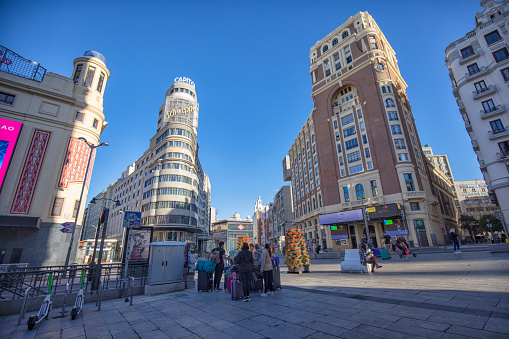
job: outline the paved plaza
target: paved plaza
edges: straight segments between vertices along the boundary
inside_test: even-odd
[[[0,338],[187,338],[373,338],[509,338],[509,253],[490,253],[486,247],[465,247],[463,254],[455,254],[449,249],[425,251],[407,261],[401,260],[381,261],[383,266],[377,274],[343,274],[339,272],[339,260],[325,259],[312,261],[312,273],[296,275],[282,272],[283,289],[267,297],[261,297],[259,293],[253,293],[249,302],[232,301],[229,294],[224,292],[198,292],[191,290],[155,296],[135,296],[133,307],[119,298],[103,302],[102,311],[98,311],[94,303],[86,304],[83,315],[74,320],[69,318],[52,319],[59,311],[53,309],[49,320],[44,320],[32,331],[28,331],[26,325],[16,326],[18,315],[0,317]]]

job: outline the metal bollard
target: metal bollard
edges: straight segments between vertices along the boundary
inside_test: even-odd
[[[22,320],[23,319],[25,315],[28,298],[29,292],[31,288],[32,287],[28,287],[26,291],[25,292],[24,300],[23,301],[21,311],[19,316],[17,325],[20,325]]]
[[[70,285],[71,284],[67,283],[65,289],[65,291],[63,299],[63,304],[60,316],[53,317],[56,318],[61,318],[66,317],[66,303],[67,297],[69,290]]]
[[[133,304],[133,298],[134,282],[134,277],[129,277],[130,289],[130,306],[134,305]]]
[[[98,311],[101,311],[101,307],[103,294],[104,286],[104,281],[101,281],[99,288],[98,295]]]

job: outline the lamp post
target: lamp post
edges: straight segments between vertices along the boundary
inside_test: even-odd
[[[360,196],[363,218],[365,224],[366,236],[366,240],[368,245],[368,247],[371,242],[371,240],[369,236],[369,230],[368,223],[365,210],[364,207],[363,201],[364,199],[364,188],[365,187],[361,186],[360,190],[357,191],[357,197],[358,201]]]
[[[104,142],[97,145],[89,144],[87,140],[83,136],[78,139],[84,141],[87,146],[89,146],[90,150],[88,161],[86,169],[82,187],[78,204],[76,217],[74,226],[72,231],[71,238],[66,258],[65,262],[65,266],[68,266],[72,249],[73,242],[79,216],[80,209],[85,186],[86,184],[88,172],[91,160],[92,154],[94,149],[103,146],[109,146],[109,144]]]

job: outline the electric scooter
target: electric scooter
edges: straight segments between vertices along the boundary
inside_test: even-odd
[[[44,300],[37,315],[33,315],[29,317],[27,324],[28,328],[28,330],[32,330],[36,324],[40,322],[44,319],[48,319],[49,313],[51,309],[52,303],[50,299],[51,295],[51,291],[53,276],[53,272],[49,272],[48,287],[48,291],[47,295]]]
[[[74,306],[71,312],[71,317],[73,321],[79,313],[80,314],[82,310],[84,298],[84,286],[85,270],[82,270],[81,275],[80,285],[80,289],[77,295],[76,301]]]

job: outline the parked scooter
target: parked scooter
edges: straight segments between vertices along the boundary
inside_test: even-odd
[[[80,289],[77,295],[76,301],[74,306],[71,312],[71,317],[73,321],[79,313],[80,314],[82,310],[84,299],[84,288],[85,270],[82,270],[81,275],[80,285]]]
[[[29,317],[27,324],[28,328],[28,330],[32,330],[36,324],[40,322],[44,319],[48,319],[49,313],[51,309],[52,304],[51,299],[51,292],[53,276],[53,272],[49,272],[48,287],[48,291],[47,295],[44,300],[37,315],[33,315]]]

